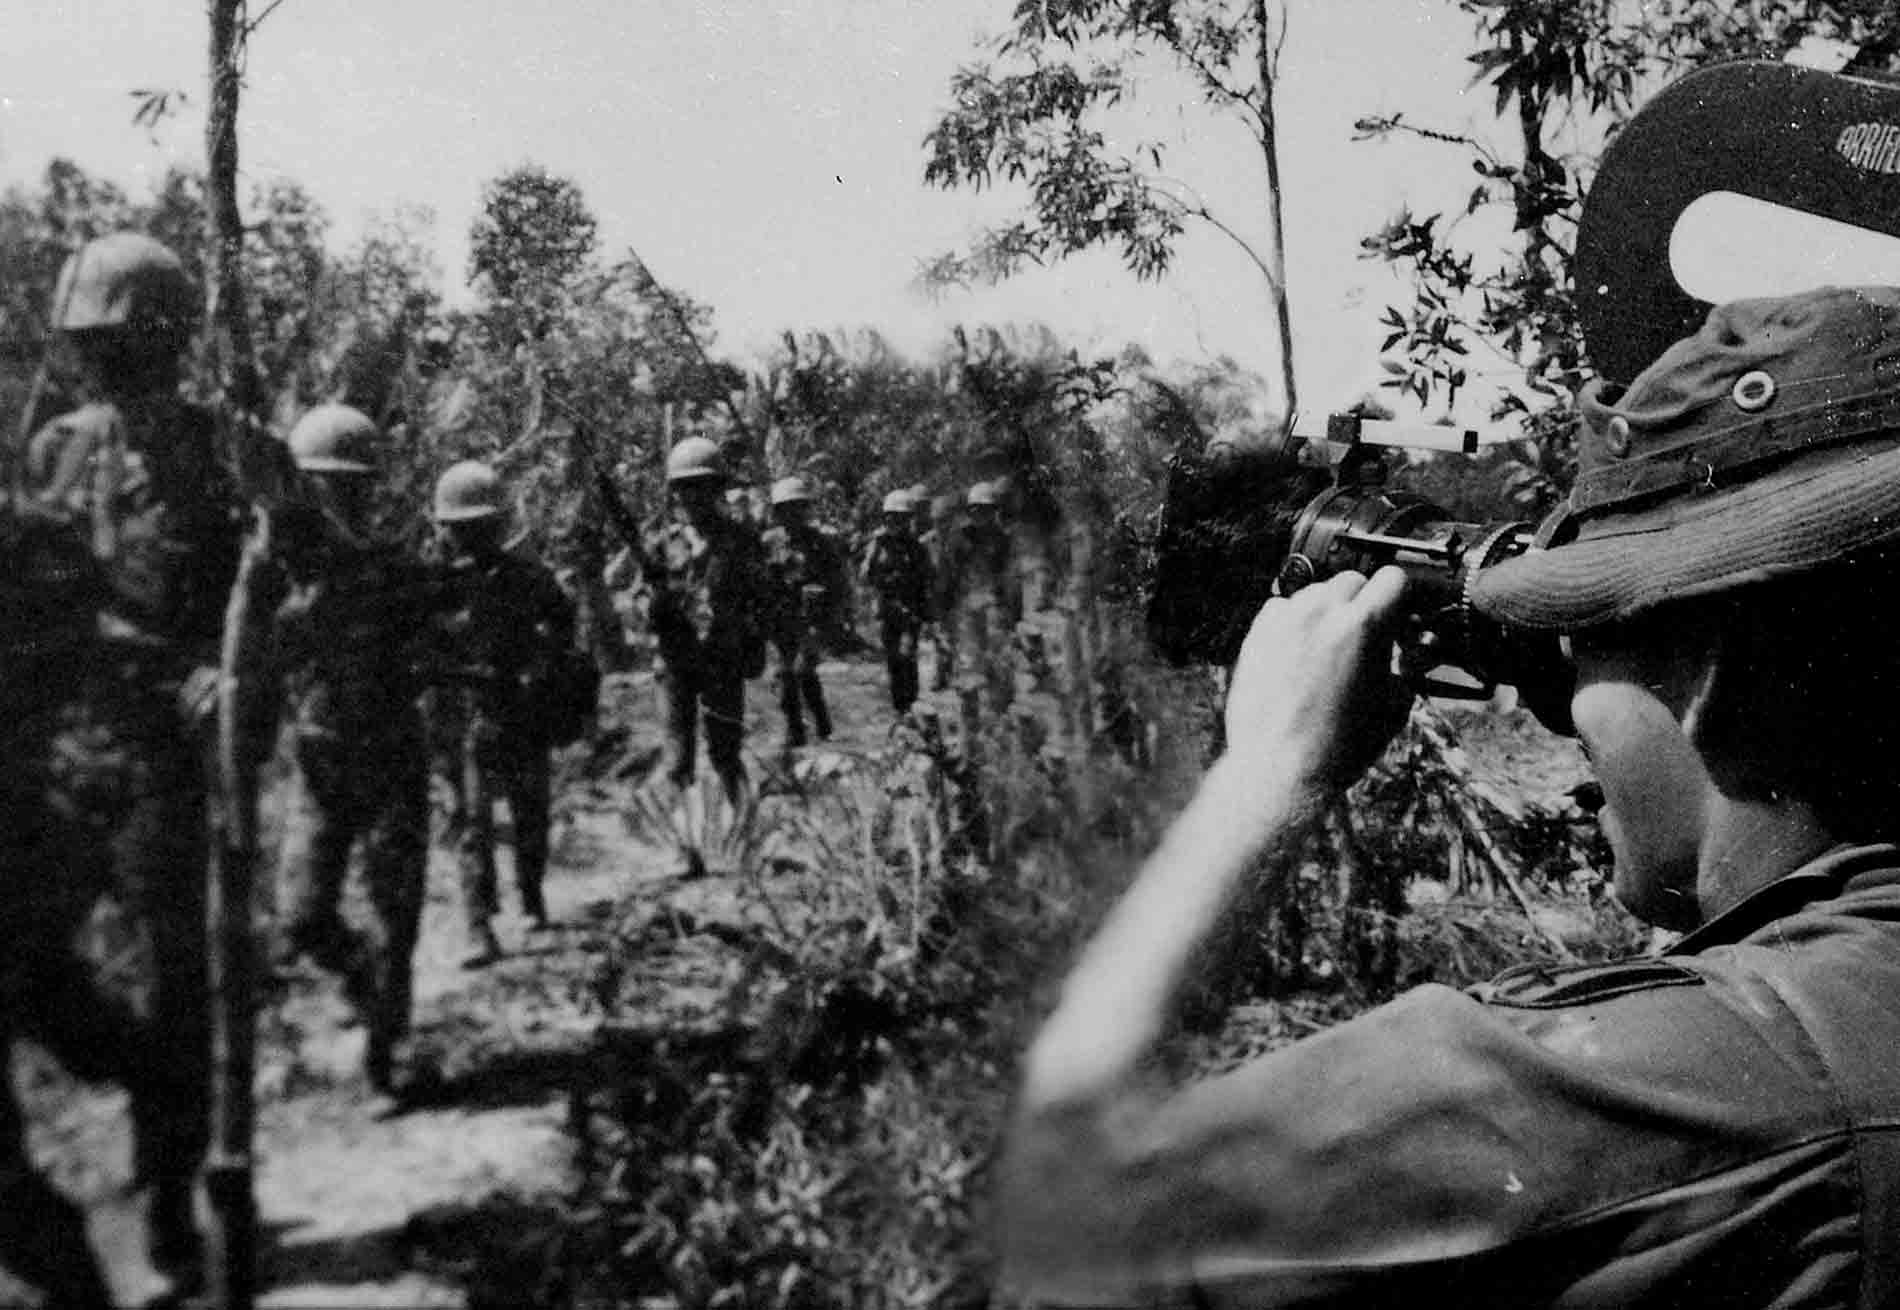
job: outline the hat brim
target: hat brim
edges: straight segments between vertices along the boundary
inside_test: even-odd
[[[1736,487],[1674,500],[1585,527],[1580,540],[1525,554],[1478,572],[1469,589],[1471,604],[1481,613],[1512,626],[1549,630],[1577,630],[1626,619],[1667,602],[1707,595],[1810,570],[1900,539],[1900,453],[1889,436],[1876,448],[1817,455]]]
[[[315,457],[299,461],[297,466],[300,470],[308,472],[368,474],[375,472],[374,466],[363,462],[331,457]]]

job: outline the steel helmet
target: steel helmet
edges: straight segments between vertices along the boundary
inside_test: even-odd
[[[811,492],[803,479],[795,475],[777,480],[771,488],[770,503],[774,506],[793,503],[807,502],[812,499]]]
[[[909,514],[913,508],[907,492],[903,490],[895,490],[885,496],[882,503],[882,511],[887,514]]]
[[[669,453],[666,464],[666,477],[669,484],[695,480],[710,479],[724,480],[727,476],[726,462],[717,444],[707,437],[687,437],[675,444]]]
[[[919,482],[908,488],[907,492],[913,511],[920,510],[929,504],[929,490],[925,483]]]
[[[364,474],[375,473],[380,463],[381,434],[369,417],[353,407],[337,403],[328,403],[313,408],[299,420],[290,433],[288,444],[297,467],[310,472]]]
[[[467,521],[495,516],[503,511],[502,487],[499,477],[491,467],[479,461],[465,460],[451,466],[441,474],[435,485],[433,501],[433,518],[440,523]]]
[[[123,232],[91,240],[65,262],[54,291],[55,328],[68,332],[104,328],[129,327],[147,333],[182,336],[189,332],[198,318],[197,295],[179,257],[159,241],[139,233]]]
[[[972,507],[983,506],[996,506],[998,502],[996,488],[990,482],[978,482],[970,487],[967,496],[967,504]]]

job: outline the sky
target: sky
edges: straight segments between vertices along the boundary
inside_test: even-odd
[[[912,351],[943,340],[952,324],[1043,322],[1085,349],[1140,343],[1162,361],[1228,354],[1267,374],[1275,372],[1275,335],[1259,273],[1215,235],[1190,238],[1164,283],[1140,284],[1109,255],[1091,255],[994,287],[930,298],[916,288],[917,263],[1013,212],[1016,196],[926,189],[922,138],[945,104],[951,73],[1007,22],[1011,0],[282,0],[253,39],[241,118],[241,167],[253,181],[284,175],[300,181],[330,212],[335,242],[345,245],[375,213],[421,204],[435,211],[434,241],[452,298],[466,275],[466,235],[486,180],[530,160],[577,181],[598,218],[604,253],[635,247],[659,278],[713,307],[721,349],[747,357],[769,347],[781,330],[872,325]],[[1354,119],[1401,110],[1418,123],[1497,136],[1487,90],[1468,91],[1471,22],[1451,0],[1290,0],[1278,104],[1288,269],[1302,410],[1346,404],[1376,379],[1377,313],[1401,291],[1388,272],[1359,258],[1359,240],[1405,204],[1422,213],[1460,203],[1474,180],[1458,152],[1420,142],[1351,143]],[[0,183],[32,183],[56,154],[140,193],[173,162],[202,162],[204,0],[66,0],[19,7],[0,57]],[[1170,173],[1198,189],[1246,235],[1265,244],[1264,172],[1246,132],[1157,74],[1121,128],[1165,143]],[[132,125],[132,89],[183,88],[192,102],[154,132]]]

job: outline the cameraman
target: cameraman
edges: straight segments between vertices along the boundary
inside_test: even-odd
[[[1567,633],[1576,671],[1572,717],[1603,787],[1619,897],[1637,914],[1689,934],[1664,956],[1601,966],[1517,968],[1466,994],[1436,984],[1226,1074],[1168,1089],[1152,1073],[1184,982],[1256,868],[1277,878],[1319,809],[1359,775],[1404,720],[1409,695],[1390,672],[1405,606],[1403,574],[1343,575],[1263,607],[1231,682],[1225,754],[1081,958],[1031,1051],[1000,1175],[1004,1284],[1031,1303],[1059,1305],[1876,1306],[1900,1296],[1900,850],[1881,842],[1900,834],[1900,646],[1890,634],[1900,530],[1900,290],[1872,287],[1726,305],[1620,393],[1588,390],[1569,538],[1480,574],[1472,602],[1494,619]]]

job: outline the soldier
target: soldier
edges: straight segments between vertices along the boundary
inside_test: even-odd
[[[112,864],[107,835],[66,804],[55,747],[63,712],[83,690],[90,666],[99,655],[95,624],[104,589],[83,535],[10,499],[0,511],[0,881],[0,1055],[17,1035],[36,1040],[77,1076],[135,1082],[158,1075],[164,1067],[129,1005],[99,986],[79,952],[77,938],[97,898],[109,888]],[[10,1078],[0,1085],[0,1264],[54,1307],[104,1310],[111,1302],[79,1209],[40,1176],[28,1154],[23,1113]]]
[[[966,499],[967,518],[954,535],[950,550],[950,572],[960,593],[957,597],[957,656],[961,671],[958,681],[965,730],[972,728],[979,714],[979,701],[987,689],[990,711],[999,715],[1007,711],[1012,698],[1013,682],[1009,661],[1019,602],[1011,571],[1010,537],[1000,522],[997,490],[991,483],[979,482],[971,487]]]
[[[441,534],[454,610],[448,629],[466,685],[434,697],[446,710],[443,728],[455,741],[453,764],[444,771],[455,796],[448,825],[459,854],[468,941],[463,967],[480,968],[500,957],[500,946],[491,922],[499,910],[492,807],[496,798],[507,800],[514,830],[514,867],[522,914],[534,931],[549,923],[543,887],[548,856],[551,797],[551,742],[545,705],[538,703],[537,689],[548,686],[553,664],[574,645],[575,609],[547,567],[505,548],[506,521],[500,480],[488,465],[466,460],[445,470],[435,486],[433,515]]]
[[[930,583],[927,559],[915,533],[913,508],[907,491],[891,491],[882,502],[883,521],[869,544],[861,574],[878,597],[880,636],[888,671],[891,702],[899,715],[907,713],[918,696],[917,641],[920,628],[929,616]]]
[[[1410,692],[1392,673],[1411,613],[1403,570],[1342,574],[1261,609],[1239,655],[1226,708],[1227,748],[1078,963],[1028,1057],[1000,1176],[1001,1291],[1014,1305],[1888,1307],[1900,1300],[1900,1214],[1891,1126],[1900,1122],[1900,807],[1900,658],[1892,635],[1900,562],[1900,288],[1827,289],[1722,305],[1625,386],[1594,382],[1580,396],[1579,470],[1557,541],[1476,573],[1466,594],[1474,611],[1513,628],[1565,634],[1574,680],[1567,713],[1601,783],[1619,900],[1657,925],[1687,934],[1658,956],[1596,964],[1527,963],[1465,993],[1430,983],[1337,1027],[1178,1090],[1155,1077],[1157,1054],[1224,915],[1294,872],[1303,837],[1405,722]]]
[[[810,521],[810,491],[801,477],[779,479],[770,490],[774,525],[762,536],[771,581],[772,643],[778,656],[778,691],[785,723],[784,750],[788,753],[806,743],[802,708],[809,707],[817,737],[822,741],[831,737],[831,720],[818,674],[818,633],[829,610],[831,589],[837,572],[835,541]]]
[[[219,455],[213,416],[178,396],[179,366],[194,326],[196,297],[179,259],[156,240],[128,232],[91,241],[66,264],[55,293],[55,324],[79,360],[92,403],[47,425],[29,444],[29,472],[37,505],[84,530],[105,577],[100,653],[58,735],[60,804],[108,836],[113,884],[150,943],[145,1016],[166,1050],[162,1075],[128,1069],[138,1179],[148,1186],[148,1240],[154,1265],[183,1289],[202,1277],[201,1247],[192,1216],[193,1179],[208,1143],[209,1019],[206,920],[209,765],[222,620],[241,548],[246,510]],[[131,1054],[105,1051],[101,1063]]]
[[[428,846],[428,764],[419,697],[437,659],[430,640],[437,589],[421,561],[399,546],[370,539],[373,502],[385,444],[370,418],[349,406],[327,403],[308,412],[291,431],[288,447],[339,535],[358,544],[296,552],[274,628],[274,665],[289,683],[293,770],[287,791],[279,862],[279,958],[286,963],[301,955],[339,975],[368,1027],[365,1067],[370,1085],[383,1094],[394,1092],[395,1049],[410,1020],[413,959],[425,896]],[[377,933],[367,941],[343,921],[339,906],[352,848],[359,846]]]
[[[932,690],[941,692],[949,688],[955,664],[955,625],[952,619],[955,610],[956,587],[951,565],[951,548],[956,529],[955,513],[961,498],[953,494],[929,499],[915,499],[917,489],[913,488],[913,505],[920,516],[927,506],[928,520],[918,537],[926,556],[931,581],[930,614],[920,637],[920,644],[927,641],[933,649]]]
[[[642,534],[640,584],[661,660],[659,684],[665,707],[668,778],[681,789],[691,785],[694,776],[697,728],[703,713],[708,756],[730,802],[739,803],[747,779],[741,755],[745,680],[764,671],[766,602],[763,549],[754,531],[725,512],[720,498],[727,478],[725,459],[712,440],[689,436],[670,450],[666,468],[670,505],[659,519],[647,525]]]

